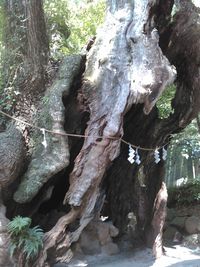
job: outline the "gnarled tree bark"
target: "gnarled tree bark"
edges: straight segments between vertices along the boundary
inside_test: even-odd
[[[144,103],[144,110],[145,114],[149,113],[167,84],[172,83],[175,77],[175,71],[161,51],[158,44],[159,41],[157,33],[154,28],[154,23],[149,23],[151,11],[154,4],[150,1],[138,1],[133,2],[125,1],[112,1],[106,19],[103,29],[98,34],[94,44],[87,57],[86,68],[84,75],[83,85],[81,90],[83,97],[87,102],[90,114],[90,119],[85,133],[86,137],[82,148],[75,161],[74,168],[70,176],[70,186],[65,199],[70,204],[72,208],[78,210],[79,228],[68,236],[76,236],[75,240],[72,237],[68,242],[68,247],[70,247],[71,243],[77,240],[81,230],[93,217],[96,202],[99,194],[100,186],[103,176],[108,169],[112,161],[118,156],[120,147],[120,138],[123,134],[123,117],[133,104]],[[43,265],[49,249],[52,245],[52,238],[54,237],[53,245],[59,242],[60,234],[55,239],[55,233],[51,232],[46,234],[45,245],[38,262],[39,266]],[[58,222],[57,229],[61,234],[63,231],[63,227],[68,227]]]
[[[19,203],[24,203],[29,202],[34,198],[45,183],[56,174],[69,165],[69,154],[68,139],[64,130],[65,112],[65,108],[62,101],[64,94],[66,98],[69,94],[74,80],[79,73],[82,60],[81,56],[70,56],[63,61],[56,79],[53,85],[47,92],[44,97],[46,101],[40,115],[38,126],[42,130],[44,124],[50,132],[42,132],[45,134],[45,138],[42,142],[41,135],[35,135],[35,140],[34,151],[28,168],[13,198]]]

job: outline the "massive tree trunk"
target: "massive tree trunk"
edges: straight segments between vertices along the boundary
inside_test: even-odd
[[[173,1],[136,0],[132,1],[125,0],[108,1],[108,11],[104,25],[97,35],[95,42],[85,59],[79,56],[71,56],[62,62],[55,82],[45,94],[43,107],[37,104],[36,109],[42,113],[37,118],[37,134],[31,132],[30,137],[35,143],[28,167],[23,176],[18,187],[10,186],[17,204],[7,197],[5,201],[11,210],[9,216],[20,214],[32,216],[37,213],[43,201],[48,199],[55,201],[54,194],[58,187],[59,203],[66,214],[60,218],[52,229],[45,234],[43,248],[35,265],[43,267],[46,262],[62,259],[64,261],[71,257],[70,249],[72,243],[78,240],[82,231],[103,207],[103,214],[108,216],[123,234],[126,230],[129,212],[134,212],[137,218],[138,238],[154,249],[154,256],[162,255],[162,230],[166,213],[167,192],[163,182],[165,150],[173,133],[180,131],[198,114],[200,105],[198,64],[200,32],[199,25],[199,9],[194,6],[191,1],[181,0],[180,9],[171,23],[171,13]],[[160,119],[155,104],[167,85],[174,82],[177,67],[177,90],[173,103],[174,112],[166,119]],[[21,167],[23,143],[19,150],[3,170],[13,170],[13,166]],[[29,61],[33,66],[34,73],[32,81],[36,81],[37,71],[46,64],[46,60],[40,62],[37,57]],[[136,154],[137,162],[131,165],[128,159],[129,144],[133,144],[132,148],[138,148]],[[7,181],[3,186],[16,179],[19,173],[13,176],[11,172],[7,176]],[[37,23],[28,23],[29,27],[36,33]],[[156,165],[154,157],[155,151],[159,153],[160,161]],[[76,139],[84,134],[84,140],[77,143]],[[28,38],[30,48],[33,42],[31,34]],[[68,139],[66,132],[77,135]],[[19,105],[18,112],[27,119]],[[192,50],[188,38],[194,40]],[[102,194],[106,195],[106,206],[103,202]],[[37,103],[38,99],[33,98],[29,103]],[[43,88],[39,89],[41,97]],[[64,200],[65,207],[60,203]],[[1,142],[5,144],[10,139]],[[52,260],[52,251],[55,253]],[[35,88],[33,83],[31,89]],[[169,63],[168,58],[174,67]],[[4,152],[2,157],[6,157]]]
[[[137,114],[133,106],[133,113],[129,112],[125,117],[125,133],[124,138],[139,146],[152,147],[162,146],[170,140],[170,135],[180,131],[195,118],[199,111],[199,89],[198,85],[199,79],[198,67],[199,57],[199,29],[198,25],[199,17],[199,9],[194,6],[190,1],[181,1],[180,11],[174,17],[172,23],[170,23],[170,16],[167,16],[170,11],[170,1],[160,1],[156,9],[157,13],[156,19],[157,25],[160,35],[160,45],[167,56],[177,69],[177,91],[172,103],[174,111],[167,119],[161,120],[159,119],[155,109],[146,117],[140,112],[141,108],[139,106]],[[154,201],[156,194],[159,190],[164,174],[163,164],[162,160],[157,166],[154,162],[152,152],[146,152],[142,153],[143,162],[143,167],[132,166],[125,160],[127,155],[127,147],[122,146],[121,153],[109,172],[109,202],[113,203],[110,209],[114,222],[123,229],[125,228],[124,222],[127,217],[128,212],[135,211],[138,217],[138,228],[141,229],[141,238],[147,240],[150,245],[156,237],[152,235],[151,224]],[[141,176],[139,169],[144,173],[142,188],[138,191],[138,180]],[[191,41],[188,40],[192,37],[195,40],[191,50]],[[143,204],[140,202],[142,198]],[[126,179],[126,184],[123,180]],[[119,204],[123,200],[121,205]]]
[[[75,161],[73,170],[70,176],[70,185],[65,200],[71,207],[71,211],[65,216],[57,222],[56,226],[46,235],[44,248],[39,259],[38,265],[42,266],[44,259],[48,256],[48,252],[51,247],[64,247],[69,248],[74,241],[77,241],[82,230],[94,216],[98,209],[96,205],[100,191],[102,180],[114,159],[119,155],[121,139],[123,135],[123,117],[128,111],[138,124],[141,116],[141,122],[145,120],[149,123],[156,119],[156,112],[151,115],[147,116],[151,111],[158,98],[167,85],[173,82],[175,77],[175,70],[170,65],[167,59],[163,54],[158,44],[159,40],[158,35],[154,28],[155,24],[150,19],[154,7],[153,3],[138,0],[132,3],[125,1],[112,1],[107,16],[103,29],[98,34],[94,44],[87,57],[86,65],[81,92],[82,98],[87,105],[90,114],[90,118],[85,133],[86,137],[82,148]],[[139,227],[143,229],[145,218],[150,220],[150,216],[145,209],[147,204],[145,200],[145,189],[142,193],[142,185],[138,184],[138,191],[139,203],[138,214]],[[147,180],[150,184],[147,190],[152,203],[161,183],[159,181],[155,188],[155,179],[161,180],[162,175],[158,173],[158,168],[161,170],[162,164],[156,168],[152,167],[155,177],[154,182]],[[146,157],[148,157],[149,166],[152,165],[152,156],[154,147],[162,145],[167,140],[162,137],[159,140],[153,139],[150,143],[152,150]],[[64,236],[65,228],[72,226],[75,219],[79,221],[75,231],[70,231]],[[148,170],[148,166],[144,166],[144,171],[141,175],[141,181]],[[155,126],[148,132],[149,136],[158,130]],[[135,139],[133,143],[141,146],[143,139],[139,140]],[[126,192],[122,190],[122,192],[118,192],[117,197]],[[112,182],[111,185],[117,187],[118,183]],[[133,131],[133,135],[138,135],[137,131]],[[144,108],[141,107],[140,103],[144,103]],[[123,161],[128,160],[126,155]],[[113,187],[112,192],[117,191]],[[128,167],[124,169],[124,174],[126,171]],[[58,246],[58,242],[63,244]]]

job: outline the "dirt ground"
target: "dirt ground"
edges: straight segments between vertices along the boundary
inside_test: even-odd
[[[177,245],[172,247],[165,247],[165,255],[160,258],[156,260],[153,259],[150,249],[144,249],[140,250],[138,249],[133,251],[125,252],[112,256],[98,255],[85,257],[84,259],[74,259],[70,264],[66,265],[60,265],[55,267],[67,266],[65,267],[200,267],[200,248],[198,247],[194,250],[184,247],[180,245]]]
[[[167,245],[164,247],[165,251],[165,255],[160,258],[155,260],[152,255],[152,251],[149,249],[138,249],[131,248],[127,242],[120,253],[116,255],[110,256],[103,254],[91,256],[84,256],[73,259],[71,263],[67,264],[56,264],[55,267],[200,267],[200,245],[192,248],[186,247],[181,244],[175,245]],[[175,213],[182,215],[193,215],[200,216],[200,205],[191,205],[190,207],[182,208],[177,208]]]

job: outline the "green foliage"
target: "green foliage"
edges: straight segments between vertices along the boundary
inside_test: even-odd
[[[85,44],[86,45],[90,38],[96,34],[97,27],[103,22],[105,9],[105,0],[101,0],[89,2],[85,0],[81,1],[69,0],[44,0],[44,7],[46,15],[47,27],[49,35],[51,56],[55,59],[60,59],[65,54],[79,53]],[[0,107],[8,112],[11,112],[16,103],[21,87],[24,83],[27,72],[27,67],[25,67],[24,60],[27,52],[25,48],[27,43],[26,26],[26,19],[24,13],[22,2],[17,0],[12,0],[12,10],[9,10],[9,4],[5,1],[1,0],[0,3],[0,65]]]
[[[69,17],[70,10],[69,9],[68,5],[68,1],[60,0],[46,0],[44,3],[44,7],[46,15],[47,21],[47,29],[49,34],[50,44],[50,50],[53,57],[59,57],[60,54],[63,46],[65,46],[65,43],[68,38],[70,34]]]
[[[0,92],[1,92],[0,99],[0,105],[1,109],[5,110],[6,111],[10,111],[15,103],[16,103],[16,90],[15,92],[14,87],[10,87],[4,88],[6,87],[1,87]]]
[[[194,120],[180,133],[174,134],[168,149],[168,157],[166,167],[165,179],[169,187],[176,184],[178,179],[185,179],[186,185],[192,181],[196,181],[200,180],[199,168],[200,148],[200,136],[197,125],[196,120]],[[194,198],[191,194],[190,198]]]
[[[25,26],[25,21],[21,14],[21,7],[19,1],[15,0],[13,2],[13,8],[12,12],[4,7],[7,5],[2,1],[0,1],[0,56],[0,104],[1,108],[7,111],[10,111],[14,105],[16,101],[16,97],[19,92],[18,87],[20,82],[18,74],[19,72],[24,73],[24,68],[22,71],[22,63],[24,59],[24,50]]]
[[[4,23],[4,18],[5,20],[4,15],[2,4],[0,6],[0,25],[3,25]],[[3,27],[0,27],[0,48],[2,45],[2,41],[3,31]]]
[[[180,133],[173,136],[173,139],[171,144],[176,146],[178,145],[182,147],[182,150],[181,155],[186,158],[192,157],[190,158],[195,159],[196,159],[200,158],[200,134],[199,134],[197,125],[196,120],[193,120],[184,130],[184,131]]]
[[[12,221],[10,221],[7,227],[11,240],[10,247],[10,251],[11,257],[16,253],[22,253],[24,256],[26,260],[28,260],[35,257],[36,256],[43,245],[43,231],[37,226],[30,228],[31,223],[31,219],[27,217],[16,216]]]
[[[200,203],[200,180],[194,180],[194,181],[188,184],[182,186],[178,188],[170,188],[168,191],[170,205],[170,203],[173,203],[179,206],[185,206],[196,203]]]
[[[159,117],[162,119],[169,117],[170,113],[173,113],[173,110],[171,106],[171,102],[174,97],[176,91],[176,87],[173,83],[172,85],[168,86],[164,91],[162,95],[159,100],[158,100],[156,105],[159,111]]]
[[[59,58],[63,56],[63,54],[69,54],[76,53],[80,52],[82,48],[86,45],[90,38],[96,35],[96,30],[98,26],[102,23],[104,19],[105,9],[106,5],[104,0],[93,1],[89,3],[85,0],[81,1],[77,1],[69,0],[71,1],[61,0],[46,0],[44,4],[45,11],[47,19],[47,24],[50,35],[50,47],[51,53],[54,58]]]
[[[23,231],[30,227],[31,223],[31,219],[27,217],[16,216],[10,223],[9,221],[8,228],[9,233],[16,235],[18,235]]]

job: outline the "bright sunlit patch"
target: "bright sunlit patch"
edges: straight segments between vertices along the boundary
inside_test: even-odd
[[[101,216],[100,219],[101,221],[105,221],[110,217],[106,216]]]
[[[198,0],[192,0],[193,4],[197,7],[200,7],[200,1]]]
[[[77,267],[84,267],[89,265],[85,262],[80,262],[75,265]]]

